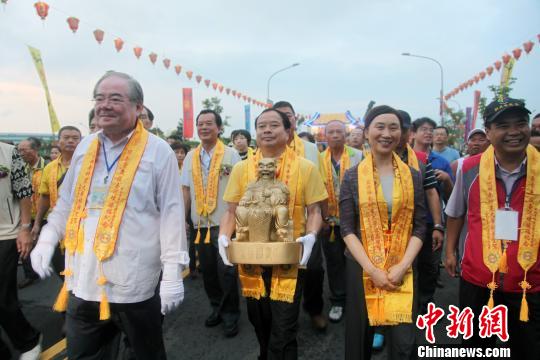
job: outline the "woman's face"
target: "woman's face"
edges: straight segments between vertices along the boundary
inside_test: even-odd
[[[401,129],[399,120],[397,116],[393,114],[381,114],[373,119],[373,120],[366,130],[366,135],[372,152],[380,154],[388,154],[395,150],[399,143],[401,135]]]

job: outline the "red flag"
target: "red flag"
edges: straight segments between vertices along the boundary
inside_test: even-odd
[[[184,138],[192,138],[194,129],[193,124],[193,96],[191,88],[183,88],[183,134]]]

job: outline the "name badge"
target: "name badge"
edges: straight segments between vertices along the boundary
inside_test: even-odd
[[[109,187],[107,186],[96,186],[92,187],[90,192],[89,209],[102,209],[104,205],[105,200],[108,193]]]
[[[516,241],[518,240],[518,212],[513,210],[497,209],[495,216],[495,239],[501,240]]]

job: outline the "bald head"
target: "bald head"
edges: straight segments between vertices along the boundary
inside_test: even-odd
[[[343,148],[345,144],[346,140],[346,125],[342,122],[338,120],[329,121],[325,127],[325,134],[328,145],[332,150],[338,150]]]

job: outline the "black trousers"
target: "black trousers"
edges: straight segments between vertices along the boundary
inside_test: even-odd
[[[21,352],[25,352],[30,350],[38,344],[40,333],[30,325],[24,316],[21,310],[18,298],[17,287],[17,266],[19,257],[16,245],[16,240],[0,240],[0,332],[3,328],[14,347]],[[8,359],[12,356],[7,346],[0,337],[0,359]]]
[[[239,297],[238,276],[236,267],[225,266],[219,254],[217,241],[219,233],[219,227],[210,227],[210,244],[204,244],[207,228],[200,228],[200,241],[198,246],[200,269],[202,273],[205,291],[209,299],[211,305],[214,311],[219,313],[226,326],[237,322],[240,316],[239,303]],[[191,236],[196,237],[196,229]]]
[[[508,343],[502,346],[510,347],[512,359],[535,360],[540,359],[540,292],[526,294],[529,310],[529,322],[523,322],[519,320],[519,316],[522,297],[522,293],[510,293],[499,291],[495,291],[494,296],[494,301],[495,305],[503,304],[507,306],[508,310],[508,326],[509,338]],[[478,347],[482,348],[491,347],[496,347],[497,336],[493,336],[489,338],[481,338],[479,335],[479,319],[483,306],[487,305],[490,293],[489,289],[472,284],[461,278],[460,281],[460,309],[464,309],[467,306],[471,308],[474,314],[474,328],[473,335],[470,339],[462,341],[462,345],[468,347]]]
[[[370,326],[368,316],[365,298],[364,288],[362,279],[363,271],[360,265],[353,259],[347,257],[346,273],[347,283],[346,314],[345,319],[345,359],[350,360],[366,360],[371,358],[374,333],[375,327]],[[407,324],[403,323],[395,326],[377,327],[384,329],[385,333],[386,346],[388,353],[388,359],[395,360],[413,359],[416,358],[415,336],[415,327],[414,323]],[[415,295],[413,295],[413,308],[412,317],[414,322],[417,314],[416,308],[417,300]],[[416,283],[416,278],[412,281]],[[412,293],[416,294],[416,290]]]
[[[439,266],[441,258],[441,254],[442,248],[432,252],[432,246],[433,238],[432,240],[433,224],[426,224],[426,232],[424,241],[421,249],[417,257],[418,271],[419,303],[419,308],[421,313],[425,313],[428,303],[434,301],[434,295],[436,288],[437,279],[439,274]]]
[[[326,267],[330,292],[330,301],[333,306],[345,307],[346,291],[346,274],[345,276],[346,259],[344,253],[346,246],[341,236],[340,230],[340,226],[334,226],[334,238],[331,240],[331,235],[332,231],[331,227],[327,230],[323,230],[320,235],[323,250],[326,261]]]
[[[195,230],[192,222],[191,217],[188,217],[187,224],[187,229],[186,229],[189,241],[189,258],[190,256],[189,266],[190,272],[194,272],[197,268],[198,249],[197,248],[198,246],[194,243],[196,235],[196,231]],[[195,232],[195,236],[191,235]]]
[[[321,241],[320,237],[317,237],[316,241],[312,250],[312,252],[305,271],[305,275],[303,291],[304,300],[303,301],[303,309],[311,316],[322,314],[324,304],[323,297],[324,270],[323,265],[323,259]]]
[[[70,360],[77,359],[116,359],[118,348],[119,335],[122,331],[129,340],[131,348],[137,359],[166,359],[162,330],[161,309],[160,299],[157,294],[145,301],[136,303],[126,304],[110,303],[111,319],[104,321],[99,320],[99,302],[86,301],[71,294],[69,300],[66,319],[67,356]]]
[[[284,360],[298,358],[298,347],[296,338],[298,329],[298,319],[300,308],[300,300],[304,282],[305,270],[299,269],[294,299],[293,303],[271,300],[269,296],[257,300],[252,298],[246,298],[248,317],[251,323],[254,327],[260,348],[259,360],[274,359]],[[267,294],[270,294],[270,289],[272,273],[272,267],[265,267],[262,274]]]

